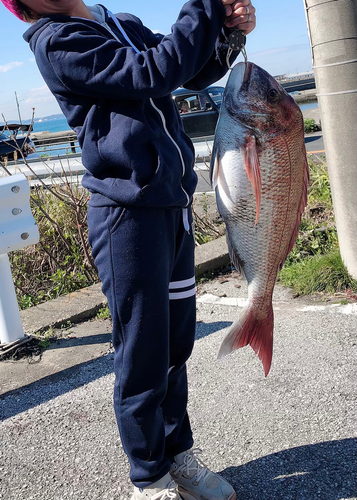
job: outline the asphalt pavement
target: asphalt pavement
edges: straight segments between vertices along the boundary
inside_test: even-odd
[[[357,498],[356,474],[357,370],[356,357],[357,303],[341,304],[340,297],[332,297],[322,302],[315,298],[294,298],[290,290],[277,286],[274,293],[275,332],[273,364],[266,379],[261,364],[249,346],[217,361],[216,355],[225,330],[237,317],[247,298],[246,282],[234,272],[211,280],[199,282],[197,289],[197,327],[195,347],[188,364],[189,388],[189,411],[196,445],[204,450],[203,459],[212,469],[219,472],[232,483],[240,500],[352,500]],[[29,360],[0,362],[1,397],[0,498],[8,500],[130,500],[131,486],[128,477],[128,464],[119,439],[112,406],[113,372],[113,354],[110,344],[110,321],[94,319],[54,330],[62,339],[45,351],[42,356]]]

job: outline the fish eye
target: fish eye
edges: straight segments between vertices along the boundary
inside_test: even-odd
[[[273,88],[269,90],[267,96],[269,101],[272,102],[276,102],[279,98],[279,92],[275,89]]]

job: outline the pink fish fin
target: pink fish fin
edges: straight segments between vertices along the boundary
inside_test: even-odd
[[[210,179],[213,189],[215,189],[218,183],[218,178],[220,165],[218,151],[218,149],[215,144],[212,153],[210,169]]]
[[[244,263],[240,257],[236,253],[233,248],[231,241],[227,232],[226,233],[226,239],[230,258],[236,270],[244,277],[245,277],[244,268]]]
[[[272,358],[273,346],[273,331],[274,321],[272,305],[271,303],[267,315],[263,317],[257,317],[257,310],[255,310],[248,304],[241,313],[238,319],[229,329],[220,347],[217,358],[221,358],[233,351],[249,344],[262,362],[266,377],[270,370]]]
[[[257,225],[260,211],[261,191],[261,178],[260,165],[255,136],[253,135],[247,138],[245,147],[244,148],[244,157],[246,173],[249,180],[254,190],[256,199],[256,216],[255,225]]]
[[[279,271],[280,271],[290,252],[294,246],[296,241],[300,226],[301,222],[302,215],[304,211],[307,204],[308,194],[308,189],[310,181],[309,171],[309,167],[307,159],[305,154],[304,172],[303,183],[303,188],[298,209],[296,224],[292,234],[286,254],[282,260],[279,265]]]

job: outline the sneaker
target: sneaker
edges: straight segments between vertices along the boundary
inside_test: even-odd
[[[178,491],[181,497],[185,500],[236,500],[236,494],[232,486],[220,476],[209,470],[197,456],[203,452],[197,448],[181,453],[174,457],[174,461],[171,468],[170,473],[172,477],[178,486]]]
[[[182,500],[178,492],[176,483],[171,477],[169,473],[162,478],[148,487],[144,488],[139,488],[134,486],[134,492],[130,500]]]

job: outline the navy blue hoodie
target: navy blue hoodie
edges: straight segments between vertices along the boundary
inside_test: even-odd
[[[87,171],[82,182],[89,191],[104,196],[99,204],[110,204],[167,207],[185,207],[190,203],[197,183],[197,177],[193,169],[195,149],[183,130],[181,120],[171,95],[172,91],[181,86],[195,90],[204,88],[221,78],[227,71],[226,58],[228,29],[224,28],[225,10],[220,0],[191,0],[184,5],[170,34],[166,36],[155,34],[145,27],[138,18],[129,14],[116,14],[116,19],[102,6],[104,23],[80,18],[56,15],[41,18],[26,31],[24,38],[30,45],[43,78],[56,98],[70,126],[77,134],[82,151],[82,161]]]

